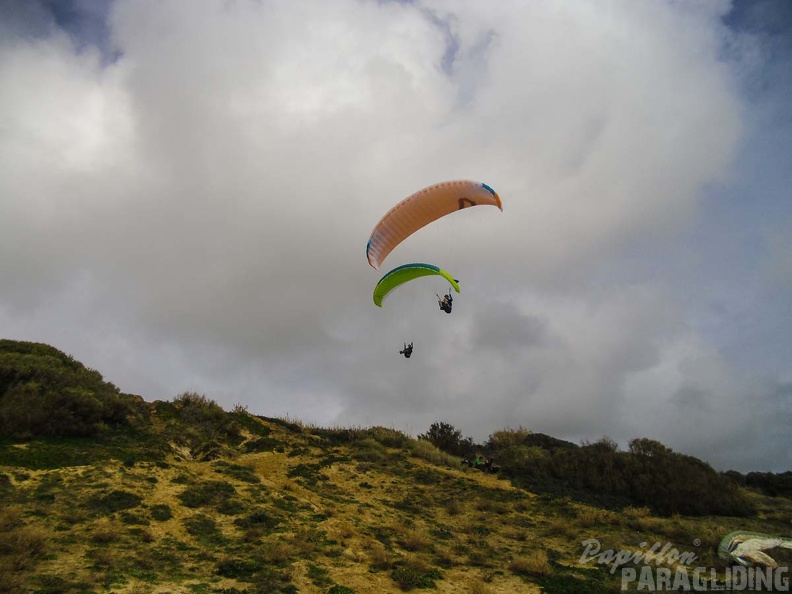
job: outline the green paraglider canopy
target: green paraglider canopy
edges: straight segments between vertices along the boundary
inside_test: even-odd
[[[373,297],[374,302],[378,307],[382,307],[383,299],[392,291],[401,285],[420,277],[434,275],[438,275],[444,277],[451,285],[457,293],[460,293],[460,288],[457,280],[448,272],[434,265],[423,263],[413,263],[400,266],[392,270],[383,276],[377,284],[374,290]]]

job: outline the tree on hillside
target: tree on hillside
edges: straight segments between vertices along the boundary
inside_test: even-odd
[[[433,422],[426,434],[419,435],[417,439],[423,439],[429,441],[439,449],[452,455],[463,456],[468,454],[476,447],[471,437],[463,437],[463,433],[448,423],[442,422]]]

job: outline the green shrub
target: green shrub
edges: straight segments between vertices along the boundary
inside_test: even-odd
[[[609,594],[619,590],[599,583],[594,582],[589,579],[584,579],[568,574],[562,574],[556,575],[553,574],[539,577],[536,581],[541,585],[543,594]]]
[[[404,433],[400,431],[379,426],[375,426],[367,430],[367,434],[387,448],[396,448],[400,449],[409,447],[410,442],[414,441]]]
[[[287,473],[288,478],[298,478],[307,485],[311,486],[315,485],[318,481],[327,481],[328,477],[322,473],[322,469],[329,466],[337,462],[348,461],[347,457],[337,457],[332,455],[321,459],[318,463],[304,464],[300,464],[290,469]]]
[[[104,381],[101,375],[58,350],[45,344],[7,340],[0,340],[0,434],[19,439],[38,437],[93,436],[105,430],[108,425],[128,423],[128,418],[139,416],[139,403],[134,398],[123,396],[113,384]]]
[[[258,572],[250,580],[254,586],[253,593],[258,594],[266,594],[273,593],[290,594],[298,592],[297,588],[291,583],[292,573],[288,567],[269,567],[265,566],[262,570]]]
[[[333,584],[332,580],[328,577],[328,570],[322,567],[310,563],[308,566],[307,576],[312,582],[316,586],[321,588]]]
[[[749,472],[745,477],[741,477],[737,472],[724,473],[739,484],[744,484],[749,487],[770,496],[783,496],[788,498],[792,498],[792,471],[787,471],[782,473],[760,472]]]
[[[171,508],[166,504],[158,504],[151,507],[150,512],[153,519],[157,521],[166,521],[172,518],[173,516]]]
[[[497,458],[500,465],[508,468],[512,472],[519,473],[531,469],[535,469],[539,467],[548,460],[551,454],[547,451],[537,446],[528,446],[519,444],[515,444],[498,451]]]
[[[392,578],[404,592],[414,589],[432,589],[436,588],[435,580],[442,579],[442,574],[437,570],[416,559],[394,569],[391,574]]]
[[[385,455],[385,447],[378,441],[372,438],[366,438],[356,443],[352,457],[357,460],[367,462],[378,462],[384,459]]]
[[[236,494],[236,490],[230,483],[222,481],[207,481],[190,486],[178,496],[184,506],[191,508],[195,508],[222,504],[230,497]]]
[[[515,446],[523,446],[527,440],[534,432],[521,426],[517,429],[508,429],[497,431],[489,436],[488,446],[496,450],[503,450]]]
[[[445,422],[434,422],[430,427],[427,433],[419,435],[417,439],[427,441],[442,451],[453,456],[462,457],[468,455],[476,447],[471,437],[464,438],[460,430]]]
[[[146,526],[150,525],[150,521],[145,517],[141,515],[133,513],[127,512],[121,512],[120,516],[122,524],[129,525],[135,525]]]
[[[271,514],[264,511],[258,511],[243,518],[239,518],[233,521],[235,525],[243,529],[258,528],[262,528],[267,531],[274,529],[280,523],[280,519]]]
[[[753,513],[753,506],[732,479],[717,472],[701,460],[677,453],[658,442],[647,439],[633,439],[627,452],[619,451],[615,444],[607,438],[589,445],[569,447],[559,440],[530,433],[519,434],[499,432],[490,439],[490,444],[502,444],[504,448],[495,450],[495,457],[502,466],[502,472],[516,483],[537,492],[572,497],[586,503],[618,508],[628,505],[650,507],[659,514],[714,515],[746,516]]]
[[[183,523],[188,533],[195,537],[195,538],[204,545],[214,546],[213,545],[223,544],[225,541],[214,519],[203,514],[196,514],[188,518],[184,519]]]
[[[218,574],[223,577],[239,579],[244,580],[253,576],[264,567],[260,561],[236,559],[227,559],[218,563]]]
[[[74,589],[78,588],[78,585],[72,583],[61,576],[44,574],[46,575],[37,576],[36,579],[40,587],[36,590],[36,594],[60,594],[73,591]],[[3,591],[0,587],[0,592]]]
[[[265,436],[249,441],[244,444],[244,448],[247,453],[256,452],[265,452],[274,450],[277,446],[283,446],[282,442],[274,438]]]
[[[181,445],[189,447],[194,457],[202,459],[215,459],[221,454],[224,444],[238,445],[243,441],[239,420],[239,414],[227,413],[217,403],[203,395],[192,392],[185,392],[176,397],[172,404],[166,403],[159,404],[158,410],[162,411],[162,417],[168,419],[166,431],[170,439]]]
[[[461,460],[439,449],[432,443],[423,439],[419,439],[410,443],[410,451],[416,456],[436,465],[452,468],[459,468],[461,464]]]
[[[215,470],[218,472],[245,482],[252,483],[260,483],[261,481],[251,467],[227,463],[223,461],[214,462]]]
[[[135,494],[120,490],[116,490],[104,496],[95,496],[88,501],[88,504],[91,509],[101,514],[108,514],[136,507],[140,505],[142,498]]]

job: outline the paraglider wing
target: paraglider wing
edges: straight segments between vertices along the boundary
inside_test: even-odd
[[[378,269],[385,258],[399,243],[424,226],[444,216],[471,206],[484,205],[496,206],[502,211],[502,205],[498,194],[490,187],[485,184],[472,181],[449,181],[430,186],[404,199],[385,214],[373,230],[367,245],[367,258],[371,266]]]
[[[383,299],[393,290],[403,284],[420,277],[432,275],[438,275],[444,277],[459,294],[460,288],[458,282],[446,271],[434,265],[422,263],[411,263],[395,268],[383,276],[377,284],[374,290],[373,297],[374,302],[378,307],[382,307]]]
[[[759,565],[769,567],[777,567],[778,563],[771,557],[762,551],[778,548],[792,549],[792,538],[772,535],[749,531],[734,531],[723,537],[718,548],[718,555],[721,559],[734,561],[745,566]]]

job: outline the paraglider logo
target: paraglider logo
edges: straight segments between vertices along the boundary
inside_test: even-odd
[[[647,550],[648,542],[641,543],[639,551],[627,550],[616,551],[612,549],[603,550],[598,539],[588,539],[581,542],[585,549],[578,562],[583,566],[590,561],[609,566],[611,574],[620,573],[622,591],[674,592],[739,591],[789,592],[788,568],[775,565],[764,567],[745,567],[740,565],[719,570],[711,567],[689,567],[699,559],[695,552],[678,550],[670,543],[663,544],[656,542]],[[696,538],[693,546],[700,546],[700,541]]]

